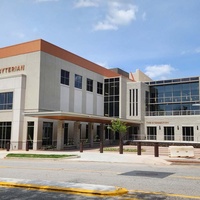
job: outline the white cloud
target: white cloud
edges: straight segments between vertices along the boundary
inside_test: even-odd
[[[136,13],[138,10],[139,9],[135,6],[131,4],[123,4],[116,1],[109,3],[109,8],[108,13],[107,15],[103,21],[100,21],[95,25],[94,30],[116,30],[121,26],[130,24],[133,20],[136,20]]]
[[[75,7],[77,8],[84,7],[98,7],[99,5],[99,0],[77,0],[75,3]]]
[[[145,74],[149,76],[150,78],[155,79],[155,78],[158,79],[166,79],[169,74],[170,76],[172,72],[176,70],[175,69],[169,65],[165,64],[167,65],[159,65],[147,66],[145,69]]]
[[[107,62],[99,62],[95,63],[105,68],[109,69],[108,64]]]

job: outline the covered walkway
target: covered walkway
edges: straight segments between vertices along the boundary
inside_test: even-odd
[[[112,123],[112,119],[113,120],[117,118],[93,115],[76,113],[70,112],[54,111],[52,112],[27,112],[23,114],[28,117],[33,117],[45,119],[56,120],[57,122],[57,142],[56,146],[57,150],[62,150],[64,146],[64,125],[65,121],[71,121],[74,123],[73,132],[73,141],[76,148],[80,148],[81,138],[81,123],[84,122],[88,123],[88,140],[91,148],[94,144],[94,124],[100,124],[100,143],[104,144],[105,140],[105,125],[108,125]],[[137,120],[129,120],[120,118],[120,121],[124,122],[129,126],[136,126],[140,127],[141,121]]]

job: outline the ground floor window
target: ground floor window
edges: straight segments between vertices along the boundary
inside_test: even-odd
[[[174,127],[164,127],[164,140],[174,140]]]
[[[193,127],[182,127],[183,141],[194,141],[194,132]]]
[[[97,130],[94,140],[94,141],[98,142],[96,141],[100,141],[101,129],[100,125],[97,125]]]
[[[156,140],[157,138],[157,131],[156,127],[147,127],[147,140]]]
[[[87,123],[86,128],[86,132],[85,139],[88,140],[89,136],[89,127]]]
[[[12,123],[10,122],[0,122],[0,148],[6,148],[7,141],[8,142],[10,142],[11,136],[11,129]]]
[[[64,144],[68,145],[67,144],[69,143],[68,138],[68,123],[64,123]]]
[[[31,122],[27,122],[27,140],[29,144],[29,149],[33,149],[33,145],[34,135],[34,123],[32,120]]]
[[[107,125],[105,128],[105,139],[111,139],[112,130],[111,132],[111,130],[107,128]]]
[[[125,138],[125,139],[130,140],[138,140],[139,138],[138,133],[139,127],[129,127],[128,132],[129,133]]]
[[[43,122],[43,130],[42,141],[42,145],[52,145],[52,141],[53,129],[53,123],[51,122]]]

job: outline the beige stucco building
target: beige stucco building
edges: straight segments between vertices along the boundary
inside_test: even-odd
[[[127,73],[120,69],[107,69],[47,42],[43,40],[37,40],[29,42],[2,48],[0,50],[0,148],[5,148],[9,141],[10,149],[25,149],[28,141],[29,147],[34,149],[47,148],[52,148],[63,149],[71,146],[78,147],[82,139],[91,147],[97,144],[101,140],[105,143],[111,143],[119,139],[119,133],[111,133],[105,126],[110,123],[113,118],[119,118],[130,125],[129,131],[124,138],[128,140],[144,139],[165,141],[163,140],[189,141],[200,142],[199,117],[199,107],[194,105],[199,103],[199,77],[159,81],[153,81],[138,69],[135,73]]]

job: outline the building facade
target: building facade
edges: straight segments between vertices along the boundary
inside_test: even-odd
[[[128,132],[124,138],[128,140],[135,140],[139,139],[169,141],[189,141],[200,142],[199,117],[199,77],[195,77],[179,79],[158,81],[153,81],[139,70],[134,74],[125,72],[120,69],[107,69],[58,47],[43,40],[37,40],[29,42],[2,48],[0,50],[0,148],[5,148],[8,143],[11,149],[25,149],[28,141],[29,148],[36,149],[55,147],[58,149],[63,149],[69,146],[79,147],[80,141],[84,139],[87,144],[92,147],[101,140],[108,144],[119,139],[119,133],[111,133],[105,126],[110,123],[113,118],[119,118],[130,125]]]

